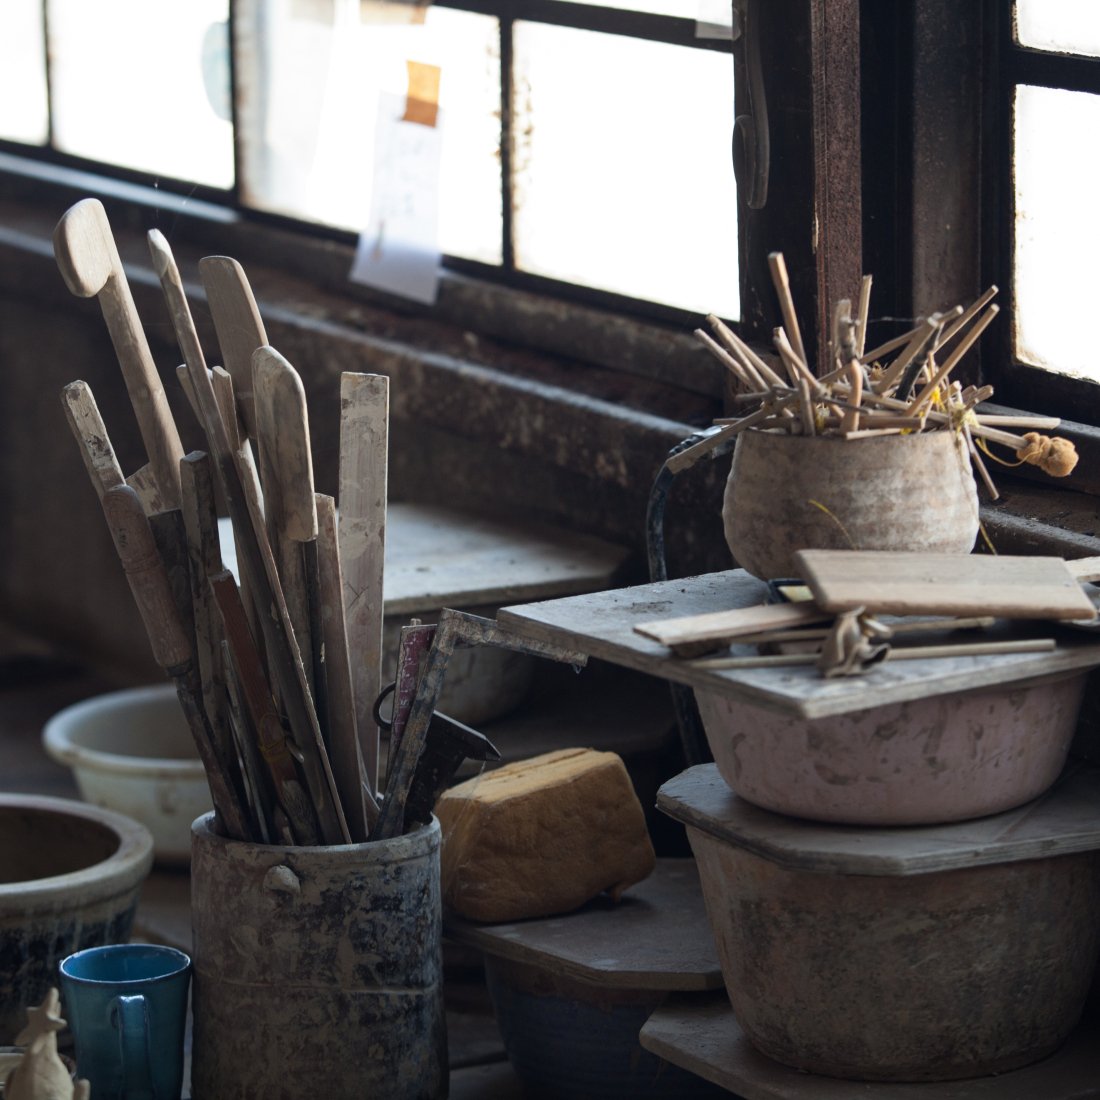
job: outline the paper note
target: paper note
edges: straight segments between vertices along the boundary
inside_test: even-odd
[[[696,38],[731,40],[734,36],[733,13],[729,0],[698,0],[698,10],[696,28]]]
[[[361,23],[380,24],[424,24],[430,0],[360,0],[360,19]]]
[[[374,183],[369,221],[360,238],[349,276],[351,280],[427,304],[433,304],[437,296],[441,254],[438,242],[440,161],[441,157],[441,115],[411,91],[407,98],[383,96],[380,106],[375,148]],[[431,117],[434,126],[412,119]]]

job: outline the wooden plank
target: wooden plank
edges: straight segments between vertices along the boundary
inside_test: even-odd
[[[634,632],[634,624],[663,616],[671,617],[759,605],[766,600],[767,586],[739,569],[700,576],[505,607],[498,614],[498,622],[521,635],[583,650],[587,655],[673,681],[712,691],[805,718],[821,717],[982,687],[1100,664],[1100,645],[1089,630],[1059,631],[1057,649],[1052,653],[975,656],[924,661],[888,662],[859,677],[825,679],[813,668],[709,670],[670,656],[663,646]],[[1008,630],[992,631],[990,637],[1007,636]],[[734,654],[753,652],[743,647],[734,647]]]
[[[1012,618],[1095,619],[1096,611],[1063,559],[1051,557],[935,554],[924,552],[825,550],[799,550],[794,555],[801,577],[807,582],[819,607],[833,612],[863,608],[871,612],[904,615],[922,614],[985,615]]]
[[[686,656],[695,651],[710,649],[729,643],[736,638],[768,630],[788,629],[823,622],[833,618],[833,614],[808,603],[779,603],[641,623],[634,627],[635,631],[668,647],[678,656]]]
[[[538,966],[552,973],[609,988],[696,991],[722,988],[721,970],[705,910],[695,860],[661,858],[650,877],[630,888],[618,903],[603,895],[574,913],[557,917],[487,925],[449,917],[444,928],[446,937],[509,961]]]
[[[949,1082],[898,1083],[882,1082],[857,1082],[823,1077],[790,1068],[757,1052],[744,1034],[725,995],[705,997],[671,997],[652,1014],[640,1032],[641,1047],[747,1100],[849,1100],[864,1096],[878,1100],[1037,1100],[1076,1100],[1097,1095],[1096,1083],[1100,1078],[1100,1045],[1094,1041],[1095,1020],[1085,1020],[1055,1054],[1033,1065],[999,1075]]]
[[[818,873],[878,876],[908,876],[1096,850],[1100,848],[1100,819],[1095,810],[1100,801],[1100,768],[1083,764],[1071,765],[1048,793],[1018,809],[966,822],[945,825],[873,829],[805,822],[759,808],[733,794],[712,763],[694,767],[669,780],[658,792],[657,806],[675,819],[789,869]]]

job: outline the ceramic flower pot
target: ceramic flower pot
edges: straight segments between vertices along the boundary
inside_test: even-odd
[[[798,576],[792,554],[801,549],[901,550],[964,553],[972,551],[979,527],[977,492],[969,458],[956,434],[947,430],[849,440],[828,436],[806,437],[751,429],[738,434],[723,503],[723,520],[727,544],[738,566],[763,580]]]

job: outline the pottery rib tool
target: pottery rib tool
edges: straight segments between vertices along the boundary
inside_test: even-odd
[[[252,839],[248,818],[237,786],[232,762],[222,758],[211,734],[201,703],[201,686],[190,645],[179,623],[167,575],[154,543],[152,532],[136,492],[130,486],[118,485],[106,491],[102,502],[107,522],[130,587],[145,626],[155,661],[173,680],[198,753],[205,769],[215,809],[227,834],[237,839]]]
[[[324,653],[324,673],[328,703],[327,739],[331,763],[352,840],[358,842],[368,839],[370,825],[377,820],[379,808],[372,791],[367,791],[367,777],[358,736],[351,673],[351,663],[346,634],[343,601],[343,582],[337,535],[334,498],[317,493],[316,506],[318,527],[317,550],[319,581],[321,636]]]
[[[353,656],[352,671],[356,718],[371,794],[376,793],[379,776],[379,737],[372,710],[381,689],[384,554],[388,479],[388,432],[389,378],[382,375],[344,373],[341,377],[341,410],[338,503],[339,507],[339,549],[345,585],[345,616],[349,651]]]
[[[323,743],[272,554],[261,521],[251,513],[216,400],[176,264],[166,240],[156,229],[148,234],[152,258],[164,290],[175,332],[187,365],[221,489],[232,519],[238,563],[249,578],[258,602],[271,613],[260,616],[268,659],[287,714],[325,843],[335,844],[351,842]]]
[[[97,199],[85,199],[70,208],[60,219],[53,234],[55,256],[66,285],[74,295],[98,299],[122,372],[159,493],[168,508],[180,506],[179,462],[184,451],[134,303],[105,210]]]

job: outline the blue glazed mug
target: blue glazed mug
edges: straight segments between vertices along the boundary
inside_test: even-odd
[[[90,1080],[92,1100],[180,1100],[183,1074],[183,1052],[191,961],[185,953],[165,946],[140,944],[117,944],[85,949],[63,959],[59,969],[66,1018],[73,1033],[78,1075]]]

